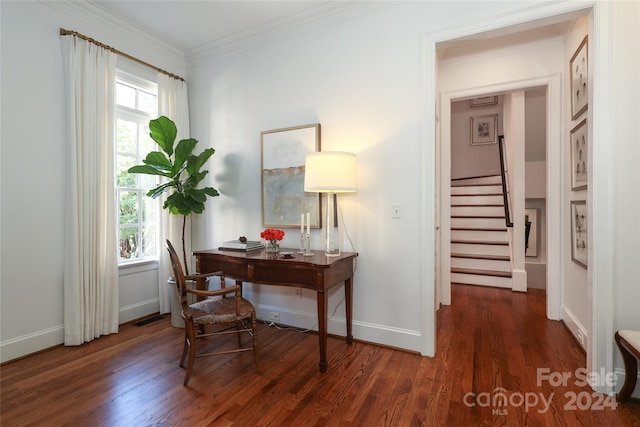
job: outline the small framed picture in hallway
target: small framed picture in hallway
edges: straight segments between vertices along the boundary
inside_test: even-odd
[[[588,218],[586,204],[586,200],[580,200],[578,201],[571,201],[571,236],[572,240],[571,245],[571,256],[573,261],[585,268],[587,268],[587,259],[588,247],[587,236]]]
[[[587,119],[585,118],[571,130],[570,135],[572,166],[572,191],[587,189],[588,173],[588,136]]]
[[[570,61],[570,78],[571,104],[572,120],[576,120],[588,107],[588,36],[585,36]]]
[[[497,114],[491,114],[489,115],[475,116],[471,117],[471,145],[480,145],[497,143],[496,131],[497,125]]]

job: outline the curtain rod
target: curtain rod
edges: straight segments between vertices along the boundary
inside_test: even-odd
[[[107,45],[93,39],[77,32],[66,30],[60,27],[60,35],[63,36],[71,35],[87,41],[110,51],[133,61],[140,64],[153,69],[159,72],[175,79],[185,82],[185,79],[177,75],[171,73],[141,60]]]

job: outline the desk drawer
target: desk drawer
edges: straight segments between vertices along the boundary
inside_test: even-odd
[[[273,264],[255,263],[249,263],[249,277],[247,281],[251,282],[272,284],[286,286],[302,287],[312,289],[318,289],[317,280],[318,272],[314,269],[298,267],[289,263],[285,265],[277,266]]]
[[[223,271],[226,277],[238,280],[247,281],[247,273],[246,262],[242,260],[235,260],[231,258],[216,258],[204,257],[199,259],[197,268],[199,272],[207,273],[205,272]]]

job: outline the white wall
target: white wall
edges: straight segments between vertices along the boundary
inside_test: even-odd
[[[433,236],[425,242],[415,241],[425,220],[420,217],[420,200],[434,194],[420,182],[424,129],[422,84],[428,71],[422,67],[422,33],[479,19],[495,10],[479,4],[415,3],[391,6],[348,20],[323,27],[312,32],[219,58],[203,59],[188,71],[192,118],[192,133],[218,150],[213,171],[223,196],[211,201],[195,228],[194,248],[208,248],[241,235],[257,237],[261,231],[260,206],[260,130],[319,122],[322,126],[322,149],[351,151],[358,155],[359,187],[357,194],[340,197],[347,228],[359,256],[354,284],[354,336],[360,339],[417,350],[421,350],[421,267],[424,263],[421,244],[432,248]],[[291,291],[257,286],[248,294],[257,304],[260,312],[280,310],[282,321],[309,328],[315,324],[316,309],[313,294],[297,299]],[[344,308],[341,304],[329,326],[330,332],[343,333]],[[402,204],[403,219],[391,219],[392,203]],[[330,297],[329,313],[343,298],[340,291]],[[285,238],[285,245],[296,248],[295,230]],[[315,249],[322,248],[318,231],[313,236]],[[505,4],[500,12],[522,5]]]
[[[182,54],[112,20],[87,4],[79,2],[13,2],[1,1],[1,122],[2,157],[1,162],[1,209],[0,360],[4,361],[61,343],[63,339],[63,301],[64,183],[65,159],[64,155],[65,115],[64,86],[59,27],[77,31],[172,72],[184,75],[184,60]],[[121,322],[158,311],[157,272],[147,267],[124,270],[120,282]]]
[[[539,88],[526,92],[525,104],[526,114],[525,130],[526,134],[525,151],[525,208],[531,208],[536,209],[537,221],[535,235],[530,236],[530,241],[535,238],[537,245],[537,256],[526,256],[527,288],[546,288],[546,246],[547,242],[546,227],[547,166],[546,162],[547,116],[547,101],[546,88]]]
[[[610,140],[615,142],[614,148],[616,169],[614,178],[616,186],[612,189],[616,196],[614,204],[615,220],[615,246],[613,255],[615,274],[615,289],[614,298],[615,310],[613,322],[614,329],[640,329],[640,254],[640,176],[637,169],[640,164],[640,120],[640,108],[637,100],[640,95],[640,85],[638,77],[640,73],[640,56],[637,43],[634,54],[630,52],[623,42],[614,42],[611,47],[614,55],[612,67],[616,70],[613,88],[616,104],[612,113],[614,133]],[[640,40],[640,4],[636,2],[616,2],[614,13],[614,41]],[[623,365],[619,352],[614,350],[616,368],[621,372]],[[640,384],[633,395],[640,398]],[[621,381],[616,389],[622,385]]]
[[[563,301],[563,319],[565,323],[577,338],[581,336],[587,337],[590,333],[591,328],[589,324],[591,306],[588,298],[587,269],[571,260],[571,237],[570,200],[587,200],[587,190],[571,191],[571,156],[569,138],[569,133],[579,121],[588,116],[588,110],[575,121],[571,121],[571,116],[569,91],[565,91],[565,98],[567,107],[564,111],[565,119],[565,137],[562,142],[565,152],[565,185],[563,185],[566,214],[565,233],[564,239],[565,243],[565,277]],[[569,88],[569,61],[580,43],[588,32],[588,18],[584,17],[575,21],[573,26],[565,38],[564,57],[565,68],[564,79],[565,85]],[[578,341],[585,347],[587,338]]]
[[[498,96],[498,105],[471,108],[469,100],[455,102],[451,104],[451,179],[475,177],[501,174],[498,144],[471,145],[471,127],[470,123],[471,117],[496,114],[498,115],[496,135],[503,135],[502,96]]]

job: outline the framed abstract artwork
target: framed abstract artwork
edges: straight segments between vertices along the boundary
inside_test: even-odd
[[[300,227],[301,213],[310,213],[310,228],[321,228],[321,199],[319,193],[304,193],[305,160],[307,155],[320,150],[320,123],[262,131],[261,136],[262,226],[267,227],[292,228]]]
[[[484,115],[471,117],[471,145],[480,145],[497,143],[497,134],[496,130],[497,126],[497,114],[493,114],[489,115]]]
[[[585,118],[570,131],[571,156],[572,172],[572,191],[587,189],[588,175],[588,134],[587,119]]]
[[[570,61],[570,79],[571,101],[571,106],[572,120],[577,119],[588,107],[588,36],[585,36]]]
[[[585,268],[587,268],[587,263],[588,243],[587,239],[588,233],[588,217],[585,199],[580,201],[571,201],[571,257],[573,261]]]

